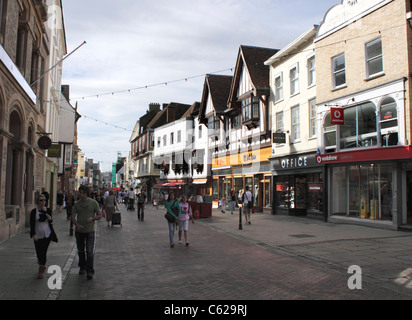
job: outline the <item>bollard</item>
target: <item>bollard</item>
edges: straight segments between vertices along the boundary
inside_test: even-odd
[[[243,229],[242,224],[242,207],[239,207],[239,230],[242,230]]]

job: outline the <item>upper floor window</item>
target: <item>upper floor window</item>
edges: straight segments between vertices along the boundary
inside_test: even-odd
[[[333,88],[336,88],[342,86],[346,84],[346,79],[345,58],[345,54],[342,54],[333,58],[332,57],[332,62],[333,82]]]
[[[182,136],[181,132],[182,134],[181,130],[178,130],[177,135],[177,143],[180,143],[182,138]]]
[[[380,115],[379,119],[381,131],[381,142],[382,146],[390,146],[398,144],[398,119],[397,106],[396,102],[393,98],[389,97],[384,99],[381,105],[380,110]]]
[[[309,100],[309,137],[313,137],[316,136],[317,132],[316,121],[317,114],[316,99],[311,99],[313,100]]]
[[[376,74],[383,72],[383,63],[382,46],[381,37],[370,42],[365,45],[366,49],[366,69],[367,77],[370,77]]]
[[[275,102],[282,100],[283,100],[283,84],[282,73],[275,78]]]
[[[291,108],[291,116],[292,124],[291,122],[292,128],[292,137],[291,137],[293,142],[300,139],[300,111],[299,106],[296,106]]]
[[[283,116],[283,112],[280,112],[276,114],[276,131],[279,133],[284,132]]]
[[[254,96],[255,97],[248,98],[242,101],[242,112],[243,122],[245,122],[254,119],[258,119],[259,117],[259,98]]]
[[[297,66],[296,66],[291,69],[290,70],[290,94],[293,95],[299,93],[299,75]]]
[[[316,84],[316,69],[315,60],[315,56],[313,56],[309,58],[307,62],[308,76],[308,87],[312,86]]]
[[[174,132],[170,133],[170,144],[174,144],[174,133],[172,133]]]

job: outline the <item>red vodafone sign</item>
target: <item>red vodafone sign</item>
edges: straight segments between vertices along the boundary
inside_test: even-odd
[[[344,109],[342,108],[331,107],[331,124],[334,125],[344,125]]]

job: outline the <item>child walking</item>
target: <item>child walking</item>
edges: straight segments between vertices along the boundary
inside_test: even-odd
[[[184,235],[186,244],[186,246],[189,246],[188,231],[189,218],[191,218],[192,222],[192,224],[194,224],[194,220],[191,207],[189,203],[187,203],[187,196],[183,195],[181,199],[180,205],[181,209],[181,214],[178,220],[179,222],[179,244],[182,244],[182,230],[184,231]]]

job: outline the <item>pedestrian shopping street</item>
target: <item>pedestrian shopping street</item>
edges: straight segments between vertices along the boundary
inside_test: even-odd
[[[1,260],[0,265],[0,300],[43,300],[47,299],[58,300],[221,300],[287,300],[384,299],[395,300],[412,298],[412,251],[410,247],[411,233],[384,230],[359,226],[328,223],[312,219],[269,215],[260,213],[252,214],[252,225],[243,225],[239,231],[239,214],[222,213],[214,208],[212,218],[198,220],[189,226],[189,247],[178,244],[176,231],[174,248],[169,247],[168,230],[163,206],[159,206],[159,210],[147,204],[144,222],[137,221],[136,211],[131,212],[121,205],[122,225],[109,228],[104,220],[96,222],[97,230],[95,253],[95,277],[90,281],[79,273],[74,237],[69,235],[69,222],[65,219],[66,213],[54,213],[55,227],[59,237],[59,244],[52,243],[48,253],[48,265],[60,265],[64,273],[62,290],[51,290],[46,286],[51,274],[47,274],[44,280],[36,280],[37,267],[34,247],[28,233],[23,233],[0,245]],[[348,289],[348,267],[358,265],[362,270],[362,290],[352,290]]]

